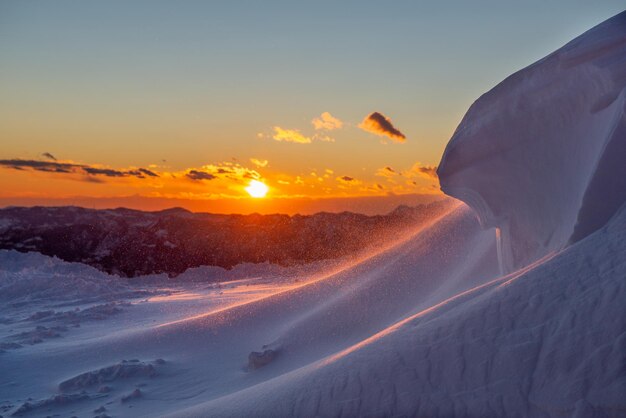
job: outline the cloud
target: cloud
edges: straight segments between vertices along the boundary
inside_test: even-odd
[[[361,182],[353,177],[351,176],[344,175],[336,178],[337,182],[341,183],[340,184],[339,188],[343,186],[340,185],[346,186],[352,186],[361,184]]]
[[[110,169],[105,169],[90,167],[84,167],[83,169],[87,174],[94,175],[101,175],[109,177],[123,177],[128,174],[118,170]]]
[[[436,171],[438,166],[422,165],[416,162],[413,166],[407,176],[408,177],[413,177],[409,174],[414,173],[430,179],[437,179],[438,177]]]
[[[254,158],[250,158],[250,162],[256,166],[260,168],[263,168],[268,166],[269,161],[267,160],[261,160]]]
[[[185,174],[190,179],[195,181],[210,180],[217,178],[215,175],[202,171],[195,170],[191,170]]]
[[[257,133],[257,137],[261,139],[271,138],[279,142],[287,142],[301,144],[309,144],[313,142],[335,142],[335,139],[327,134],[328,131],[341,128],[343,126],[343,122],[338,119],[329,114],[331,113],[325,112],[318,118],[314,118],[312,122],[315,127],[315,129],[320,131],[310,136],[303,134],[299,129],[286,129],[279,126],[274,126],[272,134]]]
[[[27,160],[13,159],[7,160],[0,160],[0,165],[10,169],[23,170],[28,170],[51,173],[68,174],[80,174],[88,176],[115,177],[117,178],[126,177],[146,178],[146,176],[155,177],[159,177],[159,175],[149,170],[143,168],[128,170],[118,170],[114,169],[97,167],[88,165],[71,163],[66,163],[55,161]]]
[[[398,173],[392,168],[388,166],[386,166],[386,167],[378,169],[375,175],[381,177],[390,178],[396,176]]]
[[[147,169],[141,168],[139,168],[138,171],[148,176],[153,177],[159,177],[159,175],[152,171]]]
[[[30,169],[32,170],[46,172],[67,173],[71,173],[82,167],[78,165],[69,163],[62,163],[46,161],[11,159],[9,160],[0,160],[0,166],[20,170]]]
[[[328,142],[335,142],[335,139],[327,135],[318,133],[313,136],[313,139],[317,141]]]
[[[199,168],[189,168],[184,175],[193,180],[211,180],[216,178],[229,179],[238,182],[242,182],[251,179],[259,180],[262,176],[255,170],[245,167],[238,163],[230,161],[219,162],[221,163],[203,165]]]
[[[333,116],[328,112],[323,112],[320,116],[313,119],[312,122],[313,125],[316,130],[328,130],[328,131],[337,129],[341,129],[343,125],[343,122],[337,118]]]
[[[55,161],[57,161],[57,158],[55,156],[48,152],[45,152],[41,154],[41,155],[46,158]]]
[[[391,139],[392,141],[401,143],[406,141],[406,137],[403,133],[393,126],[391,119],[378,112],[373,112],[366,117],[359,125],[359,128],[368,132],[381,136],[385,136]]]
[[[274,132],[273,139],[280,142],[288,142],[302,144],[307,144],[312,142],[311,138],[305,136],[297,130],[285,129],[278,126],[273,126]]]

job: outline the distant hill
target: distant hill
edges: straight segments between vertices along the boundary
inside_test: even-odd
[[[207,265],[229,268],[244,262],[258,263],[267,262],[284,265],[298,264],[347,256],[381,244],[407,230],[413,229],[448,210],[450,201],[442,201],[413,207],[401,206],[386,215],[369,216],[347,212],[339,213],[320,213],[308,216],[296,215],[232,215],[193,213],[181,208],[174,208],[156,212],[146,212],[122,208],[99,210],[68,206],[62,207],[12,207],[0,209],[0,249],[12,249],[24,252],[34,251],[68,261],[85,263],[106,272],[128,277],[154,273],[166,273],[174,277],[191,267]]]

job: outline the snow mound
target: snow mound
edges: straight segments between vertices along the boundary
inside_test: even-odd
[[[71,301],[80,300],[84,302],[92,301],[113,300],[133,294],[137,297],[149,294],[131,288],[127,281],[121,279],[117,276],[111,276],[85,264],[77,263],[69,263],[53,257],[49,257],[38,253],[22,253],[10,250],[0,250],[0,302],[14,305],[30,303],[41,301]]]
[[[66,380],[59,384],[59,390],[62,392],[70,392],[80,390],[105,383],[109,383],[121,379],[125,379],[141,377],[147,377],[151,378],[157,375],[156,367],[152,364],[141,362],[138,360],[125,360],[117,364],[92,371],[87,372]]]
[[[183,411],[174,416],[202,416],[207,413],[220,417],[253,416],[525,416],[542,417],[565,416],[621,416],[626,408],[626,374],[623,361],[626,350],[626,258],[626,205],[611,223],[584,240],[555,256],[550,256],[516,273],[496,279],[419,312],[352,346],[310,364],[248,388]]]
[[[512,271],[572,242],[578,241],[604,225],[626,200],[626,52],[626,11],[590,30],[540,61],[514,74],[478,99],[467,112],[444,152],[438,171],[442,190],[447,194],[462,200],[474,209],[483,225],[499,228],[502,241],[502,263],[505,271]]]

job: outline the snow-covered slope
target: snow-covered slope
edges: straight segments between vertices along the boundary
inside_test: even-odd
[[[49,399],[51,386],[84,373],[119,364],[123,359],[166,359],[168,366],[142,390],[145,396],[132,404],[134,416],[151,416],[155,413],[173,412],[250,386],[285,373],[343,350],[402,319],[495,276],[497,269],[494,233],[481,230],[468,208],[456,206],[446,217],[433,219],[430,224],[376,252],[319,274],[301,277],[299,282],[288,285],[278,284],[260,297],[243,298],[216,309],[187,310],[186,318],[172,320],[169,308],[156,318],[136,319],[143,324],[155,321],[148,327],[107,328],[96,336],[54,341],[7,351],[10,361],[0,364],[0,391],[18,407],[28,397],[44,400]],[[126,394],[129,385],[116,384],[124,390],[112,390],[104,401],[97,392],[88,392],[90,398],[70,402],[67,407],[74,411],[89,410]],[[255,371],[255,357],[248,356],[255,351],[260,353],[274,349],[272,362]],[[128,405],[115,402],[106,408],[116,414],[123,413]],[[140,309],[128,307],[129,314]],[[45,344],[55,347],[51,351]]]
[[[478,99],[470,108],[447,146],[438,170],[442,191],[464,201],[474,209],[484,225],[501,229],[504,270],[510,271],[584,237],[606,223],[626,199],[626,11],[590,30],[540,61],[514,74]]]
[[[183,411],[175,416],[190,417],[210,415],[224,417],[253,416],[402,416],[437,417],[460,416],[483,417],[621,417],[626,411],[626,373],[624,359],[626,352],[626,249],[626,205],[611,223],[588,238],[560,253],[512,274],[490,281],[423,310],[349,347],[310,364],[255,386]]]

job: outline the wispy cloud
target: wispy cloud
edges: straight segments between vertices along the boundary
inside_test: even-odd
[[[120,170],[83,164],[70,163],[54,161],[29,160],[15,159],[9,159],[7,160],[0,160],[0,166],[7,168],[19,170],[27,170],[51,173],[66,174],[78,174],[90,176],[111,177],[134,177],[138,178],[153,177],[159,177],[159,175],[152,171],[144,168],[124,170]]]
[[[398,173],[392,168],[388,166],[381,168],[376,171],[375,175],[381,177],[390,178],[396,176]]]
[[[48,152],[45,152],[40,155],[48,159],[55,161],[57,161],[57,158],[55,156]]]
[[[335,142],[335,139],[325,134],[321,133],[316,133],[313,137],[314,140],[324,142]]]
[[[344,175],[344,176],[337,177],[336,179],[341,185],[352,186],[356,185],[361,184],[361,182],[355,178],[351,176]]]
[[[308,144],[312,142],[311,138],[304,136],[300,131],[293,129],[284,129],[278,126],[274,126],[273,129],[274,130],[273,139],[280,142],[288,142],[300,144]]]
[[[311,122],[317,132],[310,135],[302,133],[299,129],[288,129],[278,126],[274,126],[271,134],[261,132],[257,134],[257,138],[262,139],[271,138],[279,142],[285,142],[301,144],[309,144],[313,142],[335,142],[335,139],[328,134],[328,132],[342,128],[344,124],[341,120],[333,116],[328,112],[324,112],[318,117],[314,118]]]
[[[159,177],[159,175],[152,171],[148,169],[143,168],[139,168],[138,171],[148,176],[153,177]]]
[[[343,126],[343,122],[339,119],[333,116],[328,112],[323,112],[320,116],[313,119],[312,122],[313,125],[316,130],[327,130],[329,131],[337,129],[341,129]]]
[[[217,176],[207,172],[196,170],[190,170],[190,171],[186,173],[186,177],[190,179],[195,181],[210,180],[217,178]]]
[[[268,166],[269,162],[268,160],[262,160],[254,158],[250,158],[250,162],[256,166],[256,167],[263,168]]]
[[[189,168],[185,175],[192,180],[211,180],[217,178],[222,178],[240,182],[252,179],[260,179],[261,175],[255,170],[245,167],[238,163],[230,161],[226,161],[224,162],[204,165],[198,168]]]
[[[424,165],[419,163],[415,163],[407,173],[405,173],[406,177],[413,177],[413,173],[430,179],[438,179],[436,171],[438,166]]]
[[[387,137],[395,142],[402,143],[406,141],[406,136],[399,130],[393,126],[391,119],[378,112],[373,112],[366,117],[359,125],[361,129],[374,134]]]
[[[93,175],[100,175],[108,177],[123,177],[130,174],[118,170],[105,168],[85,167],[81,168],[88,174]]]

